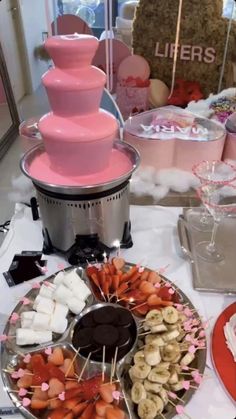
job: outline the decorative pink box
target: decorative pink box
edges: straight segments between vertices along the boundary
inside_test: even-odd
[[[124,140],[135,147],[140,152],[141,158],[141,167],[151,166],[158,170],[170,168],[174,167],[182,170],[191,171],[194,164],[206,159],[213,160],[221,160],[226,134],[224,127],[218,123],[195,115],[180,108],[172,106],[168,106],[146,112],[129,118],[126,122],[124,128]]]
[[[227,120],[226,125],[227,135],[223,154],[223,158],[226,159],[236,160],[236,113],[235,111]]]

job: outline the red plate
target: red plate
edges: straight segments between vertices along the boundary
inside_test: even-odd
[[[236,313],[236,302],[225,309],[219,317],[216,322],[213,330],[212,337],[211,353],[213,362],[216,370],[225,388],[232,399],[236,402],[236,364],[230,351],[227,347],[223,329],[226,322],[228,322],[231,316]]]

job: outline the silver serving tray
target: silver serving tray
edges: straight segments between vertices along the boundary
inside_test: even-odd
[[[16,390],[16,383],[9,374],[3,371],[17,365],[21,357],[20,353],[36,353],[45,349],[49,344],[38,345],[32,348],[27,347],[27,349],[19,348],[13,345],[9,346],[2,343],[1,350],[1,360],[2,370],[1,372],[5,390],[8,394],[14,404],[25,418],[30,419],[39,419],[26,408],[22,406],[20,399],[12,390]],[[139,419],[134,410],[134,405],[131,400],[130,394],[131,386],[127,373],[127,369],[137,348],[137,338],[130,352],[122,359],[117,363],[116,376],[120,380],[121,386],[124,396],[122,408],[126,411],[129,419]],[[59,346],[75,353],[76,351],[72,344],[73,330],[78,321],[83,315],[90,311],[103,306],[106,304],[116,306],[116,304],[106,303],[98,301],[95,297],[92,297],[87,306],[80,314],[72,319],[67,330],[56,342],[49,345],[53,347]],[[194,360],[191,365],[199,370],[202,375],[206,364],[206,348],[197,352]],[[101,362],[90,361],[85,371],[86,376],[91,376],[96,373],[101,371]],[[188,298],[179,288],[172,284],[172,288],[177,290],[181,303],[187,303],[191,309],[195,309],[191,302]],[[181,397],[186,405],[197,389],[191,389],[182,392]],[[165,419],[172,419],[176,414],[175,408],[169,404],[165,414]],[[86,360],[79,354],[76,359],[78,370]],[[83,268],[79,267],[79,273],[88,285],[89,281]],[[109,376],[110,368],[110,364],[105,364],[105,371]],[[142,318],[134,317],[137,327]],[[127,270],[134,264],[126,263]],[[16,313],[19,309],[19,303],[14,310]],[[46,412],[45,416],[40,415],[40,419],[46,419]],[[4,333],[6,333],[9,323],[8,321]],[[53,280],[54,275],[48,279]],[[163,276],[163,279],[168,279]],[[199,316],[196,313],[196,318]],[[195,384],[196,388],[199,385]]]
[[[224,254],[225,258],[222,262],[214,263],[205,261],[196,254],[196,244],[202,241],[209,240],[211,236],[211,232],[201,232],[192,227],[190,221],[190,213],[193,218],[195,213],[198,218],[198,209],[183,209],[183,214],[179,216],[178,225],[178,233],[181,247],[183,254],[187,257],[191,264],[193,280],[193,286],[195,290],[208,292],[228,294],[236,294],[236,283],[235,279],[236,263],[235,251],[236,245],[236,217],[232,216],[224,217],[217,232],[216,240]]]

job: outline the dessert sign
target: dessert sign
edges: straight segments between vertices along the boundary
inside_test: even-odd
[[[177,65],[176,78],[194,82],[199,82],[205,97],[212,93],[217,92],[225,45],[228,25],[228,19],[222,18],[223,0],[185,0],[183,4]],[[151,68],[151,78],[163,80],[170,88],[172,74],[173,60],[175,49],[175,43],[176,27],[178,14],[179,0],[140,0],[136,9],[136,13],[133,25],[133,45],[134,53],[142,56],[147,59]],[[235,56],[236,32],[236,23],[233,20],[230,35],[226,66],[222,85],[222,89],[233,86],[233,65],[236,60]]]

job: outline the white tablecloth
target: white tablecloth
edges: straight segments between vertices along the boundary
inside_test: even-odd
[[[154,269],[159,269],[169,264],[165,275],[184,291],[204,318],[210,320],[209,336],[216,319],[223,309],[234,301],[233,297],[203,293],[193,290],[191,276],[190,263],[182,258],[177,235],[177,223],[178,215],[182,212],[181,208],[150,206],[131,206],[132,235],[134,244],[132,248],[120,251],[127,261],[135,263],[140,263]],[[208,350],[207,366],[204,380],[200,388],[186,407],[186,413],[193,419],[236,419],[236,408],[223,389],[213,370],[210,358],[210,351]],[[20,205],[16,205],[16,212],[11,222],[11,227],[0,249],[0,266],[1,272],[7,271],[15,253],[19,253],[23,250],[41,250],[43,240],[41,230],[41,221],[32,221],[30,208]],[[30,282],[9,288],[2,274],[0,274],[0,327],[2,331],[7,317],[17,303],[17,297],[21,296],[30,289]],[[58,270],[58,264],[62,263],[67,266],[65,260],[56,255],[46,256],[48,263],[48,269],[47,276]],[[11,401],[1,385],[0,396],[0,407],[11,406]],[[14,419],[19,418],[15,414]]]

